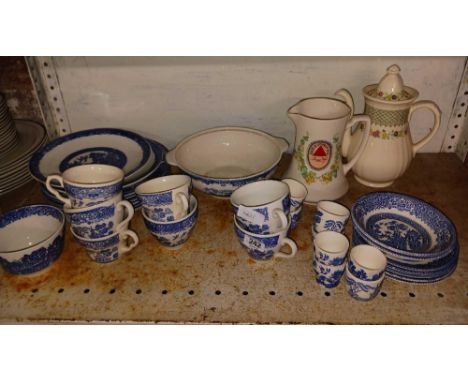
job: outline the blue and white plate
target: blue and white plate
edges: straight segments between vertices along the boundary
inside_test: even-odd
[[[48,175],[60,173],[71,167],[81,164],[96,163],[113,165],[123,169],[125,175],[124,182],[129,182],[142,175],[145,168],[150,169],[154,163],[147,164],[154,156],[148,141],[138,134],[126,130],[111,128],[96,128],[72,133],[56,139],[50,142],[34,153],[30,162],[30,169],[32,176],[44,184]]]
[[[170,175],[170,166],[166,163],[165,156],[167,149],[160,143],[151,139],[147,139],[155,156],[154,167],[149,170],[148,173],[128,184],[124,184],[123,189],[123,198],[131,202],[134,208],[137,209],[141,208],[141,203],[134,191],[135,187],[144,181],[154,178],[162,176]],[[48,201],[55,206],[63,207],[63,203],[48,191],[42,183],[41,187],[41,191]]]
[[[386,271],[387,277],[400,281],[411,283],[432,283],[440,281],[451,275],[457,267],[459,252],[458,242],[454,249],[444,257],[429,263],[423,264],[409,264],[402,262],[392,260],[389,255],[389,252],[381,247],[369,242],[358,233],[355,228],[353,231],[353,245],[363,244],[367,244],[375,246],[381,250],[387,257],[388,261]]]
[[[428,263],[446,256],[454,250],[457,242],[456,230],[452,222],[440,211],[426,202],[416,198],[398,193],[384,192],[375,192],[366,195],[358,199],[352,208],[351,215],[354,227],[367,242],[387,250],[392,259],[398,261],[404,259],[406,263]]]

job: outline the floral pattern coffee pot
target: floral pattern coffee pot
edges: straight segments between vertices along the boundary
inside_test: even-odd
[[[372,187],[386,187],[390,185],[406,171],[417,151],[425,145],[433,138],[440,126],[441,112],[437,105],[431,101],[415,101],[419,94],[417,90],[404,85],[400,73],[400,69],[396,64],[388,67],[387,72],[378,84],[369,85],[363,88],[363,94],[365,98],[365,114],[371,118],[371,132],[365,148],[353,168],[353,172],[356,180],[365,185]],[[428,135],[417,143],[413,144],[409,128],[409,122],[414,111],[421,108],[427,108],[434,114],[434,125]],[[364,132],[363,128],[358,128],[353,132],[349,129],[345,134],[343,142],[343,155],[352,160],[360,151],[360,142]],[[354,110],[354,104],[351,94],[343,88],[335,94],[343,97],[348,105]]]

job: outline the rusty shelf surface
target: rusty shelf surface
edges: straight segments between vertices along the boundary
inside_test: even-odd
[[[468,171],[454,154],[418,154],[405,176],[387,189],[417,196],[433,204],[447,214],[457,226],[461,250],[458,268],[451,277],[439,283],[430,285],[414,285],[385,280],[381,294],[375,300],[365,303],[354,301],[348,296],[343,281],[336,289],[326,290],[315,283],[311,266],[312,252],[310,229],[314,207],[306,205],[300,224],[292,236],[300,250],[294,259],[277,259],[265,264],[258,264],[248,258],[235,237],[229,201],[217,199],[198,193],[200,211],[198,224],[187,244],[178,250],[164,249],[145,229],[140,212],[136,213],[131,225],[141,238],[141,244],[128,255],[114,263],[103,265],[92,262],[67,232],[66,243],[62,256],[45,274],[33,277],[18,277],[0,270],[0,321],[5,322],[183,322],[206,323],[317,323],[351,324],[356,323],[468,323]],[[37,184],[31,183],[22,189],[0,199],[0,210],[4,211],[20,205],[43,201]],[[357,183],[349,174],[350,191],[341,201],[349,207],[357,197],[372,190]],[[352,228],[350,223],[347,228],[348,238]]]

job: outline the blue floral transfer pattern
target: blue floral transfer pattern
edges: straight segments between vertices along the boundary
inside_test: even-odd
[[[359,301],[367,301],[371,300],[376,297],[376,296],[380,290],[381,284],[375,287],[374,287],[363,282],[359,282],[349,277],[346,277],[346,281],[347,287],[348,292],[351,297]]]
[[[0,264],[9,272],[16,274],[29,274],[38,272],[50,266],[55,261],[58,259],[62,252],[64,242],[62,233],[57,236],[49,246],[37,249],[28,254],[24,255],[21,259],[10,262],[0,256]]]
[[[59,169],[61,173],[68,169],[79,165],[96,163],[103,164],[112,165],[123,169],[127,162],[127,157],[122,151],[108,147],[88,147],[74,152],[65,157],[61,162],[59,166]]]

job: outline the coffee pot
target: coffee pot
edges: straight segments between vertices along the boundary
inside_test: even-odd
[[[365,98],[365,108],[364,113],[370,117],[371,125],[371,131],[365,147],[362,153],[360,142],[367,133],[363,125],[353,131],[349,128],[345,133],[343,141],[343,154],[352,162],[354,158],[359,157],[353,168],[354,176],[358,182],[371,187],[385,187],[389,186],[406,171],[417,151],[425,145],[433,138],[440,126],[441,112],[438,106],[432,101],[415,101],[418,96],[418,91],[404,84],[398,65],[391,65],[379,83],[366,86],[362,91]],[[434,124],[427,136],[416,143],[412,141],[409,124],[412,115],[417,109],[428,108],[434,114]],[[341,89],[335,94],[344,98],[349,107],[354,111],[354,103],[351,94],[345,89]]]

